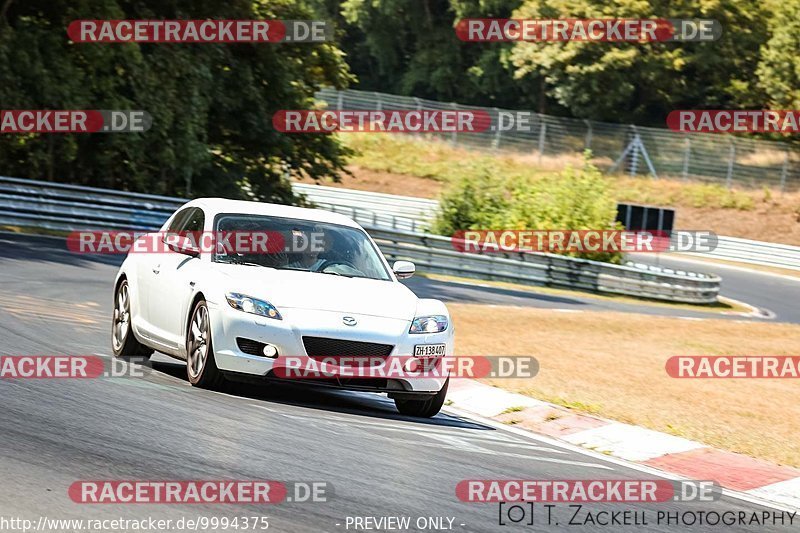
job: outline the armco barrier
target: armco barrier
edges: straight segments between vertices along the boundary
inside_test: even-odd
[[[699,253],[692,253],[688,255],[707,257],[731,261],[800,271],[800,247],[731,237],[720,237],[717,248],[712,252],[703,254]]]
[[[14,178],[0,177],[0,223],[9,225],[34,226],[57,230],[94,229],[115,229],[150,230],[160,227],[173,211],[187,200],[170,197],[134,193],[89,187],[44,182]]]
[[[670,301],[692,303],[714,303],[719,292],[720,278],[714,275],[669,270],[649,265],[619,265],[542,253],[506,253],[472,254],[457,251],[449,237],[375,228],[370,228],[369,233],[375,239],[384,255],[391,260],[409,260],[420,266],[423,271],[471,278],[586,290],[594,292],[620,294]]]
[[[425,229],[429,227],[439,208],[439,202],[435,200],[390,194],[361,191],[325,186],[295,183],[292,189],[297,193],[302,194],[320,208],[352,208],[356,211],[367,211],[380,215],[372,225],[383,226],[414,231]]]
[[[632,265],[623,266],[572,258],[553,254],[525,253],[476,255],[461,253],[454,249],[450,238],[418,232],[408,217],[369,210],[365,206],[331,204],[319,206],[350,215],[367,229],[389,260],[408,259],[418,264],[422,272],[440,273],[472,278],[561,287],[687,303],[714,303],[719,292],[720,278],[716,276],[684,272],[676,272],[656,267]],[[185,199],[141,194],[12,178],[0,177],[0,225],[31,226],[67,231],[85,229],[127,229],[147,231],[157,229]],[[402,221],[410,227],[400,227]]]

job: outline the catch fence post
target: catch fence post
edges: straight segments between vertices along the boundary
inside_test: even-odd
[[[545,145],[546,133],[546,124],[543,118],[543,115],[539,114],[540,124],[540,130],[538,144],[538,152],[539,150],[538,159],[538,163],[540,167],[542,163],[542,158],[544,150]]]
[[[682,173],[682,177],[684,181],[688,180],[688,175],[691,153],[691,139],[687,136],[685,140],[685,147],[683,165]]]
[[[732,185],[733,174],[733,170],[735,159],[736,150],[735,145],[735,141],[731,140],[729,152],[729,156],[728,163],[726,179],[726,187],[730,189]]]

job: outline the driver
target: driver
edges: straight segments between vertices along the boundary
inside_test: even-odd
[[[315,228],[310,232],[306,233],[299,230],[292,230],[293,243],[301,242],[306,246],[305,250],[296,253],[297,258],[286,266],[290,268],[294,268],[317,272],[319,269],[328,259],[319,256],[326,248],[326,241],[328,240],[325,233],[320,228]],[[322,239],[318,236],[322,234]]]

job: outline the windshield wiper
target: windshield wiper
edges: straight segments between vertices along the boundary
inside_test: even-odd
[[[266,267],[260,264],[244,261],[234,256],[228,256],[231,260],[217,260],[221,263],[232,264],[249,266]]]
[[[317,273],[325,274],[329,275],[333,275],[351,278],[355,276],[343,274],[338,272],[330,271],[317,271]]]

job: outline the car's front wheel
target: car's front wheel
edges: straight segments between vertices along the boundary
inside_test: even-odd
[[[123,358],[134,357],[148,358],[153,354],[153,350],[144,345],[137,340],[132,330],[130,304],[130,291],[127,279],[123,279],[120,283],[114,295],[114,308],[112,320],[112,350],[115,356]]]
[[[395,398],[395,405],[399,412],[404,415],[419,417],[430,418],[438,414],[444,404],[449,384],[449,377],[442,388],[437,394],[425,399],[407,399]]]
[[[186,337],[187,361],[187,372],[188,380],[192,385],[207,389],[220,390],[225,384],[225,378],[217,367],[214,356],[209,312],[205,300],[200,299],[196,304],[193,310]]]

